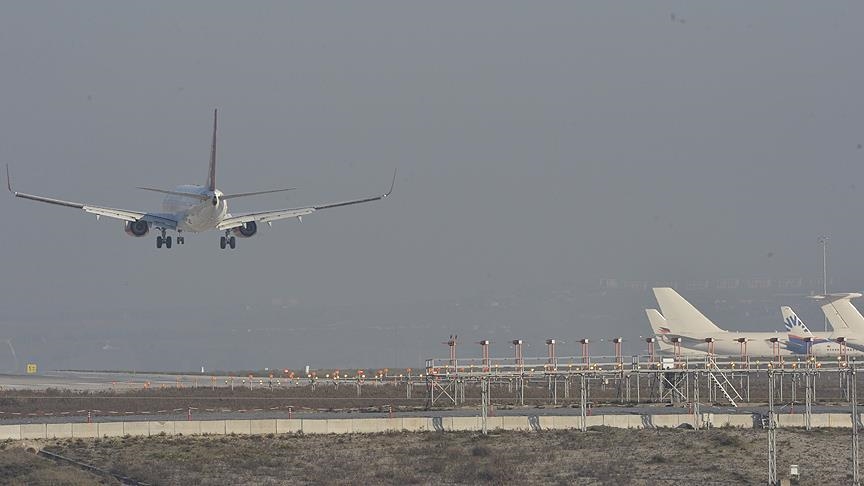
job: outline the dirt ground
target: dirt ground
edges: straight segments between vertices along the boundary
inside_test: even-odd
[[[475,433],[440,432],[337,435],[297,435],[182,437],[130,437],[92,440],[72,439],[42,441],[42,446],[47,450],[151,484],[181,485],[228,484],[521,484],[636,485],[725,485],[764,484],[767,479],[767,437],[764,430],[718,429],[703,431],[674,429],[640,430],[597,428],[586,431],[496,432],[485,437]],[[802,485],[850,484],[851,480],[851,433],[845,429],[811,431],[784,429],[778,432],[778,477],[787,478],[791,462],[800,466]],[[56,478],[63,478],[62,484],[104,484],[105,480],[25,453],[11,441],[0,445],[0,484],[58,484]]]
[[[196,415],[211,410],[241,410],[270,409],[303,411],[316,410],[369,410],[386,411],[392,406],[394,410],[412,410],[423,409],[427,406],[426,389],[422,386],[413,387],[410,400],[404,383],[396,384],[365,384],[359,397],[355,386],[338,386],[322,384],[315,386],[279,387],[251,390],[241,387],[235,389],[212,387],[162,388],[96,392],[83,392],[55,389],[40,391],[18,390],[0,390],[0,421],[25,417],[61,415],[84,417],[90,412],[95,416],[153,413],[164,411],[184,416],[191,407]],[[596,406],[623,403],[621,387],[613,384],[605,385],[599,381],[591,385],[589,399]],[[846,404],[834,375],[819,378],[816,404]],[[513,406],[519,404],[518,391],[507,384],[497,383],[491,386],[491,403],[497,407]],[[778,405],[803,402],[806,393],[800,384],[787,377],[781,381],[782,398],[778,396]],[[529,405],[552,405],[546,383],[533,383],[526,387],[525,403]],[[751,398],[754,403],[765,403],[767,399],[765,377],[754,377],[751,383]],[[569,398],[564,398],[564,386],[560,387],[557,399],[558,406],[579,406],[580,397],[578,382],[573,385]],[[657,391],[649,380],[641,380],[640,385],[642,403],[658,400]],[[477,407],[480,402],[480,389],[475,383],[465,388],[466,406]],[[700,394],[706,404],[709,397],[709,380],[700,380],[702,387]],[[446,400],[439,400],[435,406],[453,406]],[[626,403],[635,404],[635,386],[631,394],[632,401]],[[717,403],[722,405],[727,403],[721,397]],[[736,381],[736,385],[744,392],[744,388]]]

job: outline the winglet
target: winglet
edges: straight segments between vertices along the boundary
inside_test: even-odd
[[[392,193],[395,186],[395,182],[397,173],[397,169],[395,168],[394,167],[394,172],[389,191],[382,195],[382,199],[387,197]]]
[[[9,170],[9,166],[10,165],[6,164],[6,171],[7,187],[9,191],[9,192],[14,194],[14,191],[12,190],[10,174]]]

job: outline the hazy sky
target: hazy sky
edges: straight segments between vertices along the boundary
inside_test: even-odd
[[[16,339],[21,321],[47,312],[84,318],[94,312],[191,311],[216,319],[227,308],[275,305],[333,307],[401,305],[537,287],[557,282],[594,282],[605,276],[670,279],[819,274],[821,260],[816,237],[830,234],[834,275],[855,279],[864,269],[860,256],[864,127],[862,2],[494,2],[6,2],[0,10],[0,161],[10,164],[17,190],[121,208],[159,210],[160,196],[132,188],[205,182],[212,109],[220,108],[217,186],[228,193],[296,185],[294,193],[231,201],[231,212],[298,206],[382,193],[395,166],[400,170],[393,199],[277,223],[230,251],[219,250],[217,232],[187,236],[185,247],[158,251],[152,234],[138,240],[124,235],[122,224],[69,209],[8,198],[0,200],[3,260],[0,288],[0,339]],[[448,322],[441,339],[459,324]],[[196,328],[206,341],[207,323]]]

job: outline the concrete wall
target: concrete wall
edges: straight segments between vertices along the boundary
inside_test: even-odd
[[[752,414],[712,414],[711,421],[711,425],[714,427],[725,427],[748,428],[753,428],[754,424],[754,420]]]
[[[374,433],[393,431],[477,431],[482,429],[481,417],[414,417],[338,419],[275,419],[253,420],[163,421],[40,424],[0,425],[0,440],[40,439],[45,438],[84,438],[157,435],[163,432],[167,435],[231,434],[256,435],[291,433],[321,434]],[[697,418],[693,414],[621,415],[598,415],[586,417],[586,427],[603,426],[622,428],[672,428],[687,424],[694,425],[698,419],[700,426],[707,423],[714,427],[726,426],[748,428],[754,427],[753,415],[747,414],[714,414],[706,413]],[[508,416],[487,418],[487,429],[492,430],[534,430],[581,429],[582,417],[576,416]],[[831,414],[812,414],[812,427],[851,427],[850,414],[835,413]],[[778,427],[804,427],[804,416],[801,414],[777,414]]]
[[[20,439],[31,439],[44,438],[46,437],[47,429],[46,424],[22,424],[21,426]]]
[[[92,438],[99,437],[98,432],[98,427],[96,423],[72,423],[72,437],[79,438]]]
[[[72,423],[64,423],[62,424],[46,424],[46,438],[67,438],[72,437]],[[121,428],[123,425],[121,422]]]
[[[296,433],[302,430],[302,419],[276,419],[276,433],[282,434],[283,433]]]
[[[226,434],[226,424],[224,420],[218,420],[214,421],[202,421],[198,422],[200,426],[200,433],[203,434],[221,435]]]
[[[239,434],[248,435],[251,433],[251,429],[250,420],[225,420],[225,434]]]
[[[328,433],[328,425],[326,420],[319,420],[301,419],[301,431],[305,434],[324,434]]]
[[[431,418],[423,417],[405,417],[401,419],[402,425],[402,430],[417,432],[422,431],[429,431],[434,430]]]
[[[124,435],[137,436],[149,436],[149,426],[148,422],[124,422]]]
[[[356,419],[325,419],[327,426],[325,431],[329,434],[346,434],[352,432],[352,422]],[[305,434],[305,427],[307,420],[303,420],[304,432]],[[362,420],[361,418],[356,420]]]
[[[153,436],[158,435],[163,433],[166,435],[174,435],[174,421],[148,421],[149,427],[149,435]]]
[[[201,422],[192,420],[194,421],[176,421],[174,424],[174,433],[177,435],[200,435],[202,432],[201,426]]]
[[[276,419],[264,419],[262,420],[250,420],[249,422],[250,434],[255,435],[261,435],[274,434],[277,432]]]
[[[124,428],[124,424],[121,422],[104,422],[97,424],[97,430],[98,436],[103,437],[116,437],[125,435]]]

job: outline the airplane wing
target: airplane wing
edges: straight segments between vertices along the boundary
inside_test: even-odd
[[[51,204],[79,209],[89,213],[97,215],[99,217],[103,216],[115,219],[132,222],[142,220],[159,227],[163,227],[167,229],[174,229],[177,225],[177,221],[169,214],[150,213],[91,205],[42,196],[23,193],[12,190],[11,181],[9,178],[9,170],[7,164],[7,189],[16,197]]]
[[[218,230],[226,230],[242,226],[248,222],[269,223],[279,220],[293,218],[299,218],[303,216],[308,215],[320,210],[346,206],[371,202],[383,199],[387,197],[392,193],[395,182],[396,172],[394,171],[393,179],[389,190],[384,194],[377,196],[340,202],[307,207],[273,210],[249,213],[235,216],[231,216],[223,220],[218,226]]]

